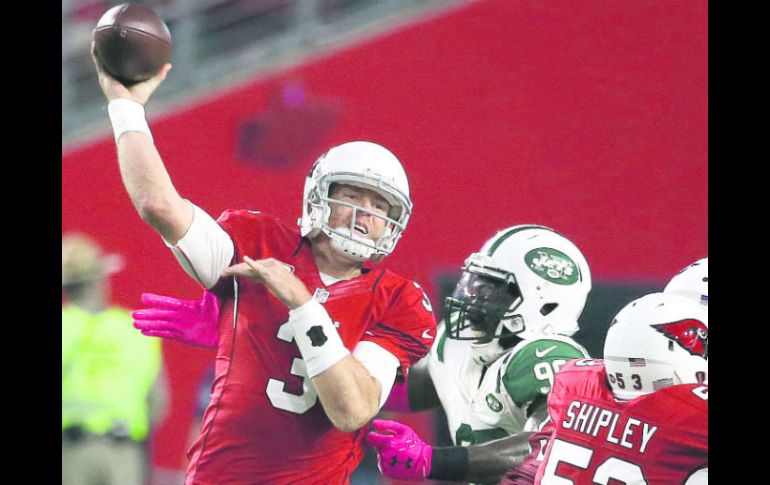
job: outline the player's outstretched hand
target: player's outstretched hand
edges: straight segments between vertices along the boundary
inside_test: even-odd
[[[115,99],[122,98],[132,100],[144,105],[146,104],[150,97],[157,88],[166,78],[172,67],[171,63],[164,65],[156,75],[146,81],[127,87],[106,73],[101,64],[95,51],[93,40],[91,46],[91,55],[96,68],[100,86],[104,94],[108,101]]]
[[[368,433],[366,437],[366,443],[373,447],[377,450],[378,467],[383,476],[391,479],[421,481],[427,479],[431,469],[432,447],[424,442],[411,427],[398,422],[387,420],[374,420],[372,423],[375,430]]]
[[[200,347],[215,348],[218,343],[218,326],[219,304],[216,296],[205,290],[201,300],[183,300],[167,296],[145,293],[141,294],[141,303],[150,307],[131,312],[134,319],[134,327],[140,330],[143,335],[165,338]]]
[[[261,260],[254,260],[244,255],[244,262],[232,266],[223,271],[223,276],[241,276],[250,278],[265,285],[270,292],[290,309],[295,309],[311,300],[312,296],[303,282],[293,274],[293,267],[273,258],[269,258]]]

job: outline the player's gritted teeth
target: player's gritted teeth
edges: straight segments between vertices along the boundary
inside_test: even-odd
[[[369,235],[369,231],[367,227],[361,224],[355,224],[354,229],[358,232],[365,236]]]

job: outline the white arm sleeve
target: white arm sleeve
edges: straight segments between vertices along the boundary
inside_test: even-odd
[[[708,468],[704,468],[699,470],[687,479],[684,485],[708,485]]]
[[[382,391],[379,402],[379,408],[381,409],[387,400],[395,380],[397,370],[400,365],[399,359],[391,353],[375,343],[368,341],[361,341],[355,347],[352,354],[370,373],[370,374],[380,382]]]
[[[205,287],[209,289],[217,283],[222,273],[231,263],[235,250],[231,238],[211,216],[191,202],[194,210],[192,225],[174,247],[164,240],[165,245],[170,248],[180,264],[187,273]]]

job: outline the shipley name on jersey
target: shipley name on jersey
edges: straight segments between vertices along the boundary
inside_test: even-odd
[[[622,416],[618,413],[590,404],[575,400],[569,404],[566,413],[567,418],[560,425],[565,429],[569,429],[595,437],[601,432],[607,435],[601,434],[608,442],[630,449],[634,449],[643,454],[650,440],[656,432],[658,427],[629,416]]]

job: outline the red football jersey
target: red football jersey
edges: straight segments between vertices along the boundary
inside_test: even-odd
[[[188,453],[187,484],[345,484],[363,456],[365,428],[353,433],[342,433],[331,424],[305,371],[305,366],[288,324],[289,310],[262,285],[245,278],[220,280],[213,290],[220,298],[219,342],[211,400],[204,414],[201,434]],[[225,211],[218,221],[232,239],[235,247],[234,262],[240,262],[245,254],[256,260],[271,257],[294,266],[294,273],[321,302],[334,322],[345,345],[351,352],[359,341],[374,342],[398,358],[403,371],[428,352],[435,334],[435,319],[426,295],[417,284],[384,269],[373,269],[356,278],[326,286],[321,280],[308,243],[301,239],[297,228],[288,227],[268,215],[252,211]]]
[[[554,385],[548,399],[550,416],[554,430],[544,459],[539,468],[535,483],[541,484],[558,483],[592,484],[596,483],[655,484],[683,484],[699,469],[708,467],[708,385],[685,384],[668,387],[627,402],[615,400],[606,378],[603,360],[595,359],[570,360],[556,375]],[[632,385],[634,378],[633,375],[625,377],[627,385]]]

